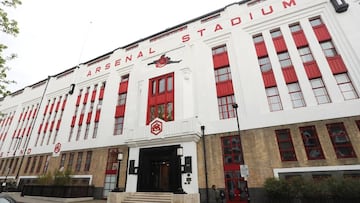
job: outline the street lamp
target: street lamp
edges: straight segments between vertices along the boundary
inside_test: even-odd
[[[122,192],[122,190],[120,190],[119,186],[119,182],[120,166],[121,162],[123,159],[123,153],[121,152],[119,152],[117,157],[118,163],[117,172],[117,176],[116,181],[117,179],[116,186],[112,191],[113,192]]]

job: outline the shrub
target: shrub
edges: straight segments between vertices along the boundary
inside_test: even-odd
[[[72,172],[69,170],[62,171],[56,170],[53,175],[51,174],[53,173],[49,172],[47,174],[39,176],[37,180],[37,183],[41,185],[70,185],[71,183],[71,176]]]

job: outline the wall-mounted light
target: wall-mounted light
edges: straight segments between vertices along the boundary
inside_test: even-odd
[[[346,0],[330,0],[337,13],[341,13],[347,11],[347,10],[349,6],[349,4],[344,1]]]
[[[71,96],[74,92],[75,84],[71,84],[69,88],[68,94],[69,93]]]
[[[177,156],[181,156],[179,157],[183,156],[183,147],[178,147],[177,150]]]

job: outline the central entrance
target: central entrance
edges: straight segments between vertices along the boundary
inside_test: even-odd
[[[138,178],[137,191],[142,192],[175,192],[179,188],[181,188],[181,182],[180,159],[177,155],[177,151],[178,145],[174,145],[176,146],[172,146],[149,148],[140,149]]]

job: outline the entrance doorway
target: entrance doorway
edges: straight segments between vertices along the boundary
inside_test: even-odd
[[[168,146],[164,147],[148,148],[140,149],[138,178],[137,191],[142,192],[176,192],[181,186],[181,182],[180,159],[176,154],[178,146]]]

